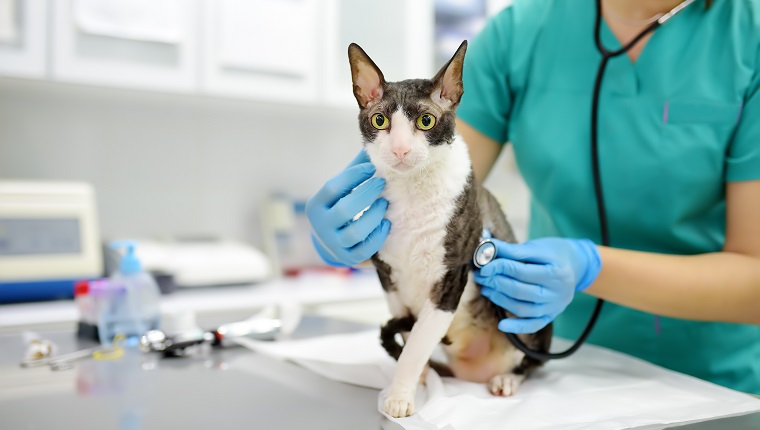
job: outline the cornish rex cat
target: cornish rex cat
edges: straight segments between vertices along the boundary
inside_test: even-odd
[[[470,273],[473,254],[484,227],[497,239],[515,242],[513,232],[495,199],[474,180],[468,148],[455,131],[455,113],[463,92],[462,76],[463,62],[467,44],[465,40],[450,61],[431,79],[413,79],[396,82],[386,82],[381,71],[358,45],[352,43],[348,50],[353,82],[353,91],[360,108],[359,123],[366,151],[379,176],[387,180],[383,196],[389,203],[386,216],[392,226],[384,246],[373,258],[393,318],[383,328],[381,335],[383,346],[399,363],[383,406],[390,416],[401,417],[414,414],[414,398],[418,382],[436,345],[442,342],[449,362],[444,365],[431,363],[436,370],[466,380],[486,383],[493,394],[505,396],[512,395],[528,373],[541,364],[518,351],[497,328],[499,313],[496,306],[482,296]],[[519,336],[532,349],[548,352],[552,330],[550,325],[537,333]],[[400,331],[406,336],[403,348],[394,338]]]

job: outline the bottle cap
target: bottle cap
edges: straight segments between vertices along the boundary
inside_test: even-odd
[[[131,241],[115,241],[110,243],[109,248],[117,250],[122,249],[126,250],[120,259],[119,267],[119,271],[124,274],[132,274],[142,272],[142,267],[134,252],[135,244]]]
[[[89,294],[89,281],[87,280],[80,280],[75,282],[74,291],[74,296],[76,297]]]

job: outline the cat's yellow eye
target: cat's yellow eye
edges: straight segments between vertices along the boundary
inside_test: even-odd
[[[432,114],[427,113],[420,115],[417,119],[416,124],[419,129],[425,131],[429,130],[433,128],[436,122],[436,118]]]
[[[389,119],[382,114],[378,113],[371,116],[371,123],[373,127],[379,130],[385,129],[389,127],[390,123]]]

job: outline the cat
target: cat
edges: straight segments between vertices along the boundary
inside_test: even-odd
[[[453,56],[432,79],[413,79],[388,83],[380,70],[360,46],[352,43],[348,50],[354,94],[360,108],[358,119],[365,150],[378,175],[387,181],[382,195],[389,202],[386,217],[391,223],[390,232],[381,249],[372,257],[393,319],[381,328],[381,344],[398,363],[384,403],[384,411],[394,418],[414,414],[414,399],[418,383],[430,366],[443,375],[486,384],[494,395],[511,396],[528,374],[543,363],[526,356],[514,347],[497,327],[502,310],[480,294],[480,287],[472,279],[472,258],[484,227],[497,239],[516,243],[512,229],[495,198],[475,181],[466,144],[455,130],[456,109],[463,93],[462,73],[467,41],[464,41]],[[519,336],[533,350],[548,352],[552,334],[551,324],[534,334]],[[446,364],[430,362],[430,356],[440,342],[448,359]],[[405,337],[403,347],[395,339],[399,332]]]

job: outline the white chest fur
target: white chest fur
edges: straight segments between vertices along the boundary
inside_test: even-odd
[[[433,286],[440,281],[445,273],[444,257],[445,251],[444,243],[449,222],[457,208],[457,199],[464,189],[471,171],[471,165],[467,148],[463,140],[457,137],[452,144],[434,148],[430,151],[442,151],[431,156],[433,160],[425,169],[405,175],[383,172],[387,183],[383,196],[390,202],[386,216],[391,222],[390,233],[378,256],[392,267],[391,279],[398,291],[398,297],[403,305],[411,311],[413,315],[418,315]]]

